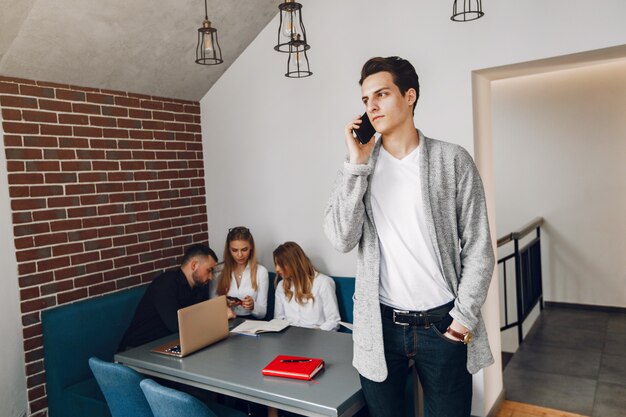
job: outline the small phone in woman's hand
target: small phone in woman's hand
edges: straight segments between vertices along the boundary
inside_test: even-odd
[[[227,295],[227,299],[232,302],[236,304],[241,304],[242,300],[236,297],[228,296]]]
[[[362,122],[359,129],[353,129],[354,133],[361,144],[365,144],[369,142],[372,138],[376,132],[376,131],[371,123],[366,111],[361,117]]]

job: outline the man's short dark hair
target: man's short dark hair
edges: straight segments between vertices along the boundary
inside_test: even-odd
[[[199,255],[202,256],[209,256],[213,258],[218,263],[218,258],[215,252],[209,247],[203,244],[195,244],[188,247],[185,252],[181,265],[185,265],[192,258]]]
[[[415,109],[420,92],[419,79],[415,69],[409,61],[396,56],[389,57],[375,57],[368,60],[363,66],[361,73],[361,77],[359,81],[360,86],[368,76],[385,71],[391,73],[393,79],[403,96],[411,88],[415,89],[416,93],[416,100],[413,106],[413,114]]]

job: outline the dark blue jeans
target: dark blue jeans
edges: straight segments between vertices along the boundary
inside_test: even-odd
[[[402,326],[394,323],[391,319],[383,317],[383,332],[385,355],[388,371],[388,378],[382,382],[375,382],[361,376],[361,383],[370,417],[400,417],[405,415],[405,387],[410,359],[414,360],[417,372],[424,392],[425,417],[469,417],[471,413],[472,385],[472,375],[466,370],[467,345],[448,339],[443,334],[452,321],[451,316],[447,315],[444,319],[429,326]]]

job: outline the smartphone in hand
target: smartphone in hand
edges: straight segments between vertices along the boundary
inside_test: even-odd
[[[353,129],[354,133],[361,144],[365,144],[369,142],[372,138],[376,132],[370,121],[366,111],[361,117],[362,122],[359,129]]]
[[[242,303],[241,299],[237,298],[238,297],[227,296],[227,299],[236,304],[240,304]]]

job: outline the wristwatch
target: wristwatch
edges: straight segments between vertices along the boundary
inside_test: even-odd
[[[461,333],[454,330],[449,326],[448,327],[446,331],[448,333],[458,340],[463,342],[465,345],[469,344],[472,339],[473,336],[471,332]]]

